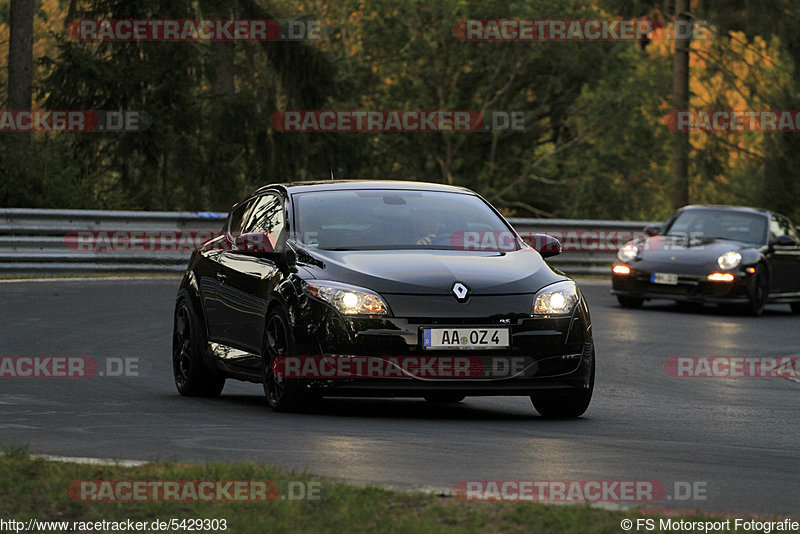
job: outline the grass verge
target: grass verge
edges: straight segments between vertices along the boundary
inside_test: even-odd
[[[31,517],[43,521],[68,521],[72,530],[72,522],[119,521],[128,520],[146,522],[201,518],[226,519],[228,533],[339,532],[411,532],[428,533],[449,532],[590,533],[621,533],[620,522],[625,518],[635,519],[642,512],[605,510],[582,505],[558,505],[535,503],[464,502],[451,497],[396,491],[373,487],[358,487],[305,474],[289,473],[258,463],[235,463],[187,464],[171,462],[162,462],[133,467],[56,462],[32,456],[27,449],[8,447],[0,458],[0,519],[27,522]],[[67,492],[71,482],[82,480],[268,480],[282,482],[318,482],[321,497],[315,501],[245,503],[241,502],[88,502],[73,500]],[[679,516],[691,520],[709,520],[698,513]]]

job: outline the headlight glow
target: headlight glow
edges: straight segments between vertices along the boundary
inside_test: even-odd
[[[637,256],[639,251],[638,247],[632,243],[627,243],[619,250],[617,256],[620,261],[625,262],[629,262],[633,260]]]
[[[717,258],[717,263],[721,270],[729,270],[734,268],[738,266],[741,262],[742,257],[740,253],[734,251],[730,251],[723,254]]]
[[[579,297],[576,285],[573,281],[562,281],[546,287],[538,292],[534,300],[533,315],[563,315],[571,313],[574,307],[579,302]]]
[[[342,297],[342,304],[348,309],[353,309],[358,307],[360,300],[357,294],[352,292],[346,292]]]
[[[313,280],[306,282],[305,290],[311,295],[325,301],[333,306],[341,313],[349,315],[385,315],[389,313],[388,307],[382,298],[377,294],[367,289],[342,283],[330,281]]]

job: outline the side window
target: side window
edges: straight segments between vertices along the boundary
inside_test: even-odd
[[[771,220],[770,229],[771,239],[774,239],[782,235],[788,235],[793,237],[797,240],[800,240],[797,230],[786,217],[779,215],[772,215]]]
[[[273,250],[277,249],[284,240],[285,228],[284,205],[280,198],[276,195],[270,194],[260,196],[256,199],[252,209],[247,216],[244,225],[244,232],[257,232],[266,234],[267,238],[272,246]]]
[[[245,218],[249,209],[252,205],[252,200],[238,205],[231,214],[229,220],[228,230],[233,238],[235,238],[242,233],[244,226]]]
[[[786,220],[786,224],[788,225],[789,231],[789,235],[792,235],[799,244],[800,242],[800,232],[797,227],[792,224],[792,222],[787,219]]]
[[[770,241],[774,240],[784,234],[779,223],[776,217],[773,214],[770,218]]]

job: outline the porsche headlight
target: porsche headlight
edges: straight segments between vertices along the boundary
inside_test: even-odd
[[[639,249],[632,243],[625,244],[619,251],[617,255],[619,260],[623,262],[629,262],[633,260],[638,255]]]
[[[729,270],[734,268],[738,266],[741,262],[742,257],[740,253],[734,251],[730,251],[723,254],[717,258],[717,262],[720,269],[725,270]]]
[[[378,294],[367,289],[342,283],[330,281],[313,280],[306,282],[305,289],[310,295],[325,301],[337,309],[340,313],[348,315],[388,315],[388,307],[384,301]]]
[[[573,281],[563,281],[548,286],[539,291],[534,299],[533,315],[561,315],[570,314],[579,300],[577,288]]]

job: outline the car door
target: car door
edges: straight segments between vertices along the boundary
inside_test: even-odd
[[[770,239],[772,276],[771,293],[793,293],[800,292],[800,237],[796,229],[786,217],[773,213],[770,218]],[[794,240],[794,244],[780,244],[776,242],[783,236],[789,236]]]
[[[233,357],[227,363],[232,367],[244,372],[259,372],[267,306],[273,290],[283,277],[279,264],[285,241],[285,216],[284,203],[278,193],[265,193],[256,197],[248,209],[241,229],[233,229],[229,236],[232,245],[230,250],[223,251],[218,257],[220,282],[217,286],[219,309],[217,326],[220,342],[244,352]],[[241,234],[260,233],[263,237],[262,247],[255,251],[237,249],[236,240]]]
[[[208,248],[202,252],[204,259],[202,272],[198,272],[198,280],[202,303],[207,326],[208,338],[211,343],[229,345],[231,340],[227,336],[224,328],[225,306],[221,299],[224,292],[223,284],[228,275],[221,260],[223,256],[231,247],[230,234],[240,234],[245,218],[253,203],[252,199],[235,205],[228,217],[222,237],[209,244]]]

